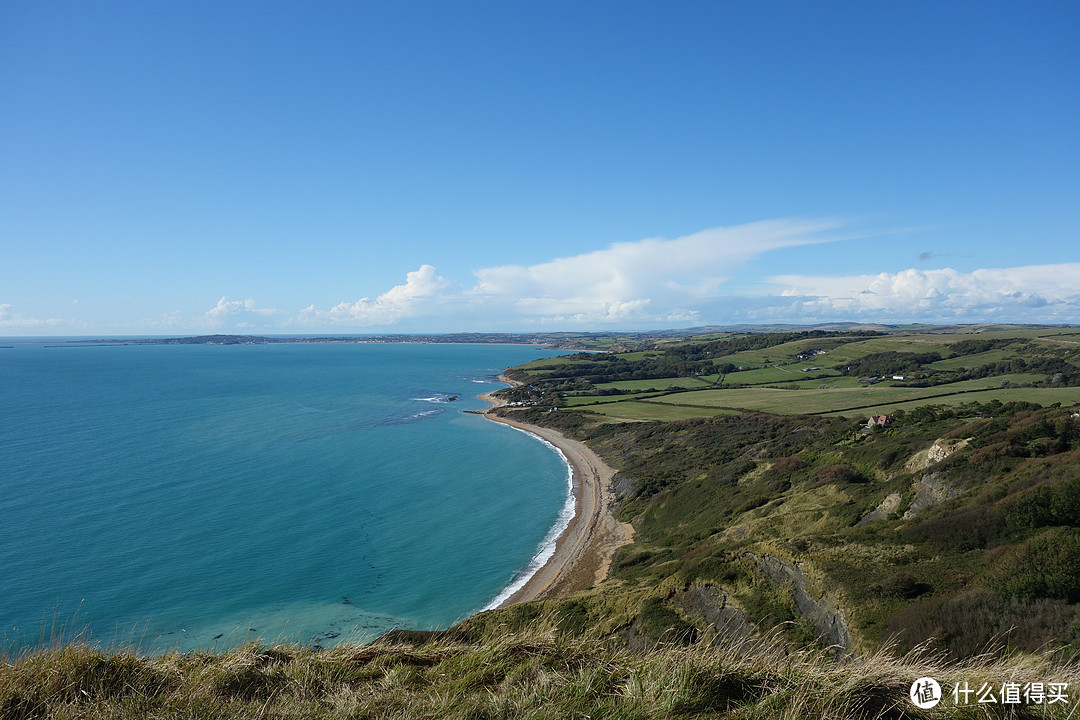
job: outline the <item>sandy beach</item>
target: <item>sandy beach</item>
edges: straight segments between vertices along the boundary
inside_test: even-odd
[[[614,513],[615,498],[610,486],[614,471],[583,443],[551,429],[522,423],[497,416],[489,410],[485,415],[488,419],[513,426],[538,436],[560,449],[572,467],[575,514],[557,541],[554,553],[523,587],[503,602],[501,606],[537,599],[563,597],[577,591],[592,587],[606,578],[613,555],[618,548],[632,541],[633,529],[630,524],[619,522]],[[485,393],[480,398],[493,405],[493,409],[504,404],[497,398]],[[507,378],[500,376],[501,381],[512,384]]]

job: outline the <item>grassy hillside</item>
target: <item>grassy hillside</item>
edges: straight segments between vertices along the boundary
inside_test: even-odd
[[[0,660],[0,719],[180,717],[483,718],[791,718],[1070,717],[1080,697],[1057,703],[957,703],[952,688],[1063,683],[1076,692],[1080,645],[1080,379],[1080,337],[1068,329],[1002,327],[978,333],[781,332],[664,339],[627,353],[583,354],[530,363],[508,373],[523,385],[503,392],[512,404],[500,412],[584,440],[618,471],[614,481],[621,517],[635,526],[634,543],[618,551],[607,581],[569,598],[530,602],[479,614],[445,633],[394,633],[372,645],[331,649],[249,646],[223,654],[195,653],[154,657],[67,641]],[[936,709],[919,711],[906,696],[914,679],[936,677],[948,696]],[[867,427],[868,414],[891,414],[886,426]]]
[[[650,610],[668,613],[668,626],[680,628],[686,637],[753,636],[778,626],[795,645],[841,646],[845,652],[868,653],[890,645],[900,653],[924,643],[957,660],[994,649],[1034,651],[1051,646],[1072,655],[1080,637],[1080,419],[1072,409],[991,403],[953,408],[927,406],[898,417],[890,427],[867,432],[862,419],[744,414],[662,423],[612,423],[580,413],[519,410],[517,416],[585,438],[620,472],[617,480],[623,492],[622,518],[636,524],[635,543],[618,554],[609,582],[573,600],[585,627],[605,626],[612,634],[644,621]],[[637,635],[661,637],[641,628]]]
[[[125,651],[107,651],[71,642],[0,665],[0,719],[33,718],[103,720],[110,718],[379,718],[421,720],[425,718],[555,720],[582,718],[660,719],[664,718],[799,719],[828,718],[1068,718],[1072,702],[1023,706],[955,702],[951,689],[985,683],[997,688],[1012,682],[1064,683],[1071,689],[1080,679],[1074,667],[1063,667],[1039,658],[985,659],[962,666],[946,664],[924,652],[898,660],[884,653],[840,664],[823,652],[789,653],[767,642],[719,647],[663,645],[641,654],[596,639],[511,631],[502,626],[487,636],[458,631],[431,636],[401,632],[369,645],[316,650],[302,647],[248,645],[223,654],[193,653],[148,657]],[[907,697],[914,678],[935,677],[947,697],[934,710],[918,710]]]
[[[585,440],[616,468],[622,520],[635,524],[635,542],[618,553],[608,582],[561,605],[546,606],[536,619],[567,632],[574,627],[597,629],[639,648],[659,639],[714,642],[778,632],[794,647],[834,647],[839,654],[903,653],[925,645],[956,661],[990,653],[1055,651],[1070,658],[1080,650],[1080,411],[1080,345],[1071,329],[1029,328],[981,334],[770,333],[692,340],[632,356],[571,355],[540,381],[524,366],[512,376],[524,385],[505,393],[519,404],[505,412]],[[889,413],[888,427],[867,427],[867,416]],[[722,371],[711,388],[699,387],[712,367]],[[808,376],[814,380],[777,384],[779,376]]]

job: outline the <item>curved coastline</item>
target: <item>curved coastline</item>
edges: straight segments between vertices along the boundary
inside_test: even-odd
[[[555,522],[539,545],[539,550],[522,571],[517,574],[508,586],[501,591],[482,611],[501,607],[522,590],[535,574],[549,562],[554,554],[560,537],[565,533],[577,515],[574,467],[563,451],[557,446],[537,435],[522,428],[510,426],[514,430],[531,436],[553,450],[562,460],[566,467],[567,475],[567,496]]]
[[[610,486],[614,471],[583,443],[569,438],[554,430],[501,417],[490,411],[505,404],[489,393],[478,396],[493,406],[484,415],[489,420],[505,424],[528,433],[553,446],[567,462],[570,468],[574,512],[551,547],[550,535],[541,545],[541,551],[523,574],[502,592],[485,609],[506,606],[531,600],[562,597],[592,587],[606,578],[613,555],[618,548],[632,541],[633,529],[630,524],[620,522],[614,515],[615,498]],[[500,375],[498,380],[512,386],[513,382]],[[535,571],[529,574],[529,569],[535,564]]]

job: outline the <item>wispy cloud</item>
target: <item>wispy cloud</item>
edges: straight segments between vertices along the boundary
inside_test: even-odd
[[[942,253],[930,251],[924,251],[918,255],[918,260],[921,262],[925,262],[937,258],[958,257],[955,253],[950,253],[948,252]],[[969,255],[960,255],[965,258],[970,257]]]
[[[842,224],[834,220],[774,220],[726,228],[714,228],[674,239],[654,238],[612,244],[605,249],[559,258],[533,265],[504,265],[477,269],[471,288],[448,281],[427,264],[407,274],[405,282],[372,299],[364,297],[354,302],[343,302],[325,311],[309,305],[288,323],[313,328],[326,326],[368,328],[438,317],[456,317],[459,324],[489,323],[502,325],[589,326],[597,327],[630,324],[669,324],[697,321],[699,314],[694,305],[715,296],[726,281],[747,261],[769,251],[842,239],[837,233]]]
[[[407,272],[405,284],[395,286],[372,300],[366,297],[351,303],[343,302],[326,311],[316,309],[313,305],[304,309],[294,320],[297,324],[312,326],[326,325],[343,326],[375,326],[390,325],[404,318],[434,313],[436,305],[445,299],[443,292],[449,283],[436,273],[434,266],[425,264],[415,271]]]
[[[532,266],[506,265],[475,270],[476,285],[464,293],[476,303],[511,309],[523,319],[548,323],[557,322],[607,324],[637,321],[661,322],[673,317],[691,317],[693,303],[716,295],[733,273],[749,260],[769,251],[841,239],[829,233],[841,225],[833,220],[776,220],[725,228],[715,228],[673,239],[654,238],[614,244],[605,249],[556,259]]]
[[[20,330],[24,331],[42,328],[54,328],[64,325],[68,321],[58,318],[40,318],[25,316],[14,310],[12,305],[8,303],[1,303],[0,308],[0,329],[16,331]]]
[[[986,321],[1080,322],[1080,263],[959,271],[950,268],[836,276],[777,275],[758,282],[759,292],[742,292],[750,279],[742,276],[746,262],[765,254],[857,237],[835,220],[777,220],[724,228],[714,228],[674,239],[654,238],[613,244],[606,248],[532,265],[503,265],[477,269],[471,287],[448,281],[428,264],[406,276],[406,282],[375,297],[340,304],[326,311],[310,306],[288,322],[309,327],[431,326],[453,322],[459,327],[564,327],[663,326],[744,322],[811,322],[836,320],[962,322]]]
[[[285,314],[274,308],[259,308],[253,299],[232,301],[223,295],[216,305],[204,314],[204,319],[210,327],[217,328],[225,326],[240,329],[246,329],[264,327],[275,318],[281,317]]]
[[[766,278],[746,277],[747,262],[770,253],[779,259],[792,248],[858,238],[840,221],[827,220],[775,220],[725,228],[714,228],[676,238],[649,238],[530,265],[504,265],[479,268],[463,281],[445,278],[429,263],[405,274],[404,281],[375,295],[321,309],[313,305],[293,313],[259,306],[254,299],[232,300],[226,295],[202,313],[176,312],[125,326],[123,332],[310,332],[427,331],[477,329],[579,328],[583,329],[668,327],[747,322],[820,322],[846,320],[869,322],[1080,322],[1080,262],[977,270],[965,273],[951,268],[902,270],[860,275],[776,275]],[[0,329],[74,327],[58,319],[42,320],[17,314],[9,303],[0,305]],[[919,259],[942,257],[940,253],[924,253]]]
[[[1077,322],[1080,318],[1080,263],[1059,264],[975,270],[967,273],[948,268],[933,270],[906,269],[899,272],[849,276],[808,276],[794,275],[774,276],[767,281],[781,290],[780,295],[789,299],[787,305],[803,316],[817,319],[870,318],[885,321],[927,320],[945,322],[958,321],[1007,320],[1029,322]]]

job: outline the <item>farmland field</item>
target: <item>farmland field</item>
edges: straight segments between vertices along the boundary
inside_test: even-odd
[[[701,388],[708,387],[715,384],[698,377],[677,377],[668,378],[619,381],[607,383],[601,383],[594,386],[600,389],[618,389],[628,391],[644,391],[652,389],[668,389],[677,387],[690,388]]]
[[[620,418],[635,420],[650,420],[671,421],[691,418],[708,417],[727,414],[733,414],[738,411],[715,408],[708,408],[697,406],[682,406],[656,403],[645,401],[625,401],[617,403],[611,403],[583,408],[589,412]]]
[[[1017,384],[1030,381],[1033,376],[1018,374],[985,378],[926,388],[908,388],[880,385],[865,387],[841,387],[826,389],[791,390],[771,388],[739,388],[689,392],[655,398],[650,404],[668,403],[683,406],[710,407],[764,411],[779,414],[805,414],[834,413],[845,410],[888,405],[913,401],[925,401],[930,398],[958,395],[962,397],[974,390],[999,389],[1004,379]]]
[[[930,404],[955,406],[975,401],[1020,401],[1040,404],[1069,403],[1080,401],[1080,334],[1072,328],[993,327],[985,330],[909,332],[890,334],[814,332],[742,333],[730,336],[658,342],[634,352],[540,360],[521,367],[521,404],[558,404],[570,411],[591,412],[617,418],[660,421],[748,411],[782,414],[879,414]],[[716,374],[714,369],[730,364],[745,370]],[[799,361],[797,355],[816,350],[821,352]]]
[[[953,407],[972,402],[986,403],[995,400],[1005,403],[1012,402],[1029,402],[1047,406],[1059,403],[1066,405],[1080,403],[1080,388],[1026,388],[994,389],[934,397],[932,404]],[[925,399],[887,404],[860,409],[858,413],[869,415],[891,414],[900,409],[909,410],[922,405],[931,404]],[[852,413],[841,411],[820,413],[826,415],[843,415]]]

